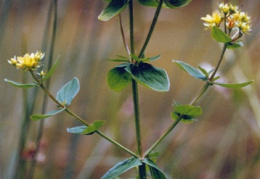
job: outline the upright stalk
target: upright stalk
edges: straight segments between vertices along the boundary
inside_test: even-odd
[[[137,82],[133,79],[132,80],[132,86],[133,100],[135,119],[136,137],[138,153],[139,156],[142,156],[142,152],[141,133],[140,119],[139,108],[138,87],[138,86]],[[130,0],[129,3],[129,18],[130,36],[130,48],[131,54],[135,54],[134,34],[134,25],[133,6],[133,0]],[[139,178],[142,179],[146,179],[146,167],[144,163],[138,167],[139,171]],[[134,62],[132,58],[130,62]]]
[[[148,34],[141,50],[138,57],[140,58],[143,57],[144,54],[147,46],[150,40],[152,34],[154,30],[154,28],[157,22],[162,6],[163,2],[163,0],[160,0],[155,13],[152,23],[149,30]]]
[[[199,93],[196,98],[194,98],[190,104],[190,105],[194,105],[205,93],[210,85],[211,82],[215,76],[218,70],[223,59],[223,57],[227,47],[227,44],[225,43],[222,50],[219,60],[215,69],[212,74],[209,78],[207,82],[204,85]],[[182,118],[182,116],[179,116],[175,121],[161,137],[145,152],[143,157],[145,157],[154,150],[163,139],[174,129],[181,120]]]

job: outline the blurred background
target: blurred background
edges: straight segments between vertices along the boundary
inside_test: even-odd
[[[50,60],[60,58],[60,64],[51,79],[49,89],[55,95],[61,86],[75,77],[79,79],[81,87],[80,92],[73,101],[70,108],[83,118],[90,122],[97,120],[105,120],[106,124],[100,130],[136,152],[135,132],[131,90],[131,84],[125,91],[118,93],[111,90],[107,87],[106,76],[109,70],[118,64],[106,60],[106,58],[115,58],[116,54],[127,56],[119,30],[118,16],[107,22],[98,21],[97,17],[107,4],[105,1],[77,0],[58,0],[55,8],[55,1],[35,0],[0,0],[0,61],[1,65],[0,76],[0,116],[0,178],[6,179],[17,178],[26,178],[33,173],[35,178],[57,178],[98,179],[110,168],[118,162],[130,156],[95,134],[90,136],[74,135],[66,132],[67,128],[82,125],[65,113],[37,122],[30,121],[31,114],[55,109],[55,104],[48,99],[44,108],[43,92],[36,89],[25,90],[14,87],[4,82],[5,78],[21,82],[32,82],[30,76],[16,69],[7,63],[7,59],[39,50],[45,52],[45,64],[51,64]],[[260,100],[259,96],[260,80],[259,60],[260,30],[260,0],[231,0],[227,1],[236,4],[252,18],[252,30],[249,35],[243,36],[244,47],[234,50],[228,50],[225,55],[225,59],[221,67],[221,80],[230,83],[237,83],[255,79],[253,84],[239,90],[229,90],[221,88],[212,87],[207,94],[199,103],[203,110],[203,115],[198,118],[196,122],[179,124],[155,151],[161,153],[156,162],[169,178],[184,179],[231,179],[255,179],[260,178]],[[148,149],[164,132],[172,122],[171,116],[173,100],[183,104],[189,103],[202,87],[204,83],[189,76],[172,63],[173,59],[184,61],[194,66],[201,65],[205,67],[215,66],[221,51],[221,45],[212,40],[209,31],[205,31],[200,18],[212,13],[222,1],[212,0],[193,0],[188,6],[175,10],[163,9],[145,55],[149,57],[161,54],[161,59],[151,63],[166,70],[171,82],[170,92],[158,93],[141,86],[139,88],[140,99],[143,148]],[[138,53],[142,46],[150,25],[155,9],[139,5],[137,1],[134,1],[136,50]],[[31,163],[40,129],[44,129],[41,138],[35,166]],[[128,9],[122,13],[122,18],[127,41],[129,42]],[[124,174],[120,178],[134,178],[137,174],[134,169]]]

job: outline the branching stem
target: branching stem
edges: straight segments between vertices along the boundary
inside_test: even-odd
[[[80,122],[86,126],[89,126],[90,124],[80,117],[73,112],[67,107],[63,104],[58,101],[45,87],[42,83],[37,77],[34,73],[33,71],[29,71],[31,74],[33,78],[36,82],[41,88],[49,97],[51,99],[60,107],[65,109],[66,112]],[[100,131],[96,131],[96,133],[110,142],[119,148],[123,150],[133,156],[138,158],[140,157],[133,152],[127,148],[123,146],[119,143],[107,136],[101,132]]]

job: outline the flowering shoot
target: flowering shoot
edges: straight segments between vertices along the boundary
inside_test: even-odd
[[[43,58],[44,57],[44,53],[36,51],[38,52],[29,54],[27,53],[23,56],[15,56],[9,60],[8,59],[8,63],[9,63],[14,66],[18,69],[26,71],[32,71],[39,67],[40,67],[41,63],[40,62]]]
[[[204,25],[207,29],[211,29],[215,26],[219,28],[222,22],[224,27],[224,32],[231,37],[231,34],[232,30],[236,30],[235,34],[232,38],[232,42],[240,38],[243,34],[247,34],[251,29],[251,18],[246,13],[241,11],[238,7],[231,4],[220,3],[218,6],[219,10],[214,11],[211,15],[205,15],[207,16],[201,18],[204,22],[205,20]]]

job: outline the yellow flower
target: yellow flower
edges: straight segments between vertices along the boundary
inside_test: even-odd
[[[44,57],[44,53],[40,52],[37,51],[36,53],[32,53],[30,54],[26,53],[24,56],[20,56],[12,58],[9,60],[7,61],[11,64],[15,66],[16,66],[17,69],[20,69],[26,71],[30,71],[35,69],[39,67],[40,65],[40,60]]]
[[[229,10],[230,10],[230,6],[227,4],[221,3],[220,5],[219,3],[219,8],[224,14],[228,14]]]
[[[238,6],[235,6],[231,4],[229,4],[229,11],[230,15],[234,14],[234,13],[238,12],[239,8],[238,10]]]
[[[210,28],[214,26],[219,26],[217,25],[221,22],[222,18],[221,15],[219,11],[214,11],[212,15],[213,16],[207,15],[205,16],[207,17],[205,17],[200,18],[207,23],[204,23],[204,27],[205,26]]]
[[[241,22],[237,24],[238,28],[240,29],[243,34],[248,33],[250,30],[251,32],[251,27],[249,23],[247,23]]]
[[[234,14],[233,15],[234,19],[237,21],[246,22],[250,22],[251,17],[249,16],[244,12],[238,12]]]

